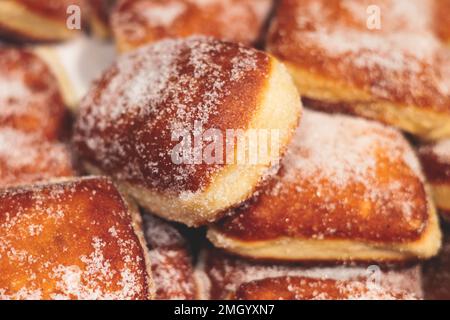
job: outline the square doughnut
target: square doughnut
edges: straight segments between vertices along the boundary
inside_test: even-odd
[[[32,134],[19,131],[7,127],[5,128],[0,128],[0,187],[28,184],[55,178],[75,176],[75,171],[72,164],[71,154],[68,149],[63,143],[43,141],[40,137]]]
[[[450,10],[448,1],[432,0],[351,0],[346,1],[332,0],[281,0],[268,37],[268,50],[285,63],[293,76],[303,98],[312,107],[329,112],[349,113],[380,121],[397,127],[419,137],[427,139],[441,139],[450,136],[450,50],[444,43],[444,29],[449,30],[447,21]]]
[[[120,0],[116,6],[111,18],[111,22],[118,49],[122,52],[131,50],[140,46],[166,38],[179,38],[198,34],[210,36],[225,40],[244,43],[249,45],[254,44],[260,39],[263,28],[273,3],[273,0],[210,0],[206,1],[202,0]]]
[[[143,235],[134,219],[130,208],[109,179],[92,177],[88,178],[60,181],[61,182],[0,190],[0,267],[1,271],[0,284],[0,299],[78,299],[82,300],[101,299],[148,299],[151,295],[152,286],[150,266],[143,245]]]
[[[424,171],[431,186],[435,202],[437,207],[441,212],[442,216],[446,219],[450,221],[450,139],[448,139],[433,143],[425,144],[419,147],[418,151]]]
[[[314,266],[282,265],[249,261],[228,255],[214,249],[209,249],[201,254],[198,270],[198,276],[202,281],[203,295],[210,299],[249,300],[414,300],[424,298],[421,286],[421,270],[419,266],[405,266],[398,268],[383,268],[374,265],[368,266],[347,266],[343,265],[327,266]]]
[[[239,207],[230,211],[225,218],[210,228],[208,236],[215,246],[243,256],[259,259],[290,261],[398,261],[430,258],[438,253],[441,243],[441,235],[438,218],[414,150],[397,130],[369,120],[342,115],[331,115],[314,111],[305,111],[303,119],[282,163],[278,175],[257,192],[255,197]]]
[[[2,0],[0,3],[0,34],[6,35],[9,39],[18,40],[45,41],[57,41],[71,39],[81,32],[77,29],[69,29],[67,25],[67,21],[70,15],[67,12],[69,6],[75,5],[81,8],[81,18],[84,19],[84,14],[88,11],[84,11],[86,5],[85,0]]]
[[[35,135],[39,134],[44,138],[50,140],[54,140],[61,135],[63,127],[65,115],[65,110],[59,90],[58,83],[56,79],[46,64],[38,57],[34,54],[26,50],[0,47],[0,127],[11,127],[21,131]]]
[[[152,278],[155,288],[155,299],[160,300],[191,300],[199,298],[196,280],[194,273],[193,258],[191,251],[186,238],[174,225],[152,215],[145,213],[143,216],[145,238],[147,243],[152,269]]]
[[[203,225],[218,219],[225,209],[235,205],[250,197],[256,187],[277,165],[298,124],[302,108],[298,92],[284,66],[266,53],[234,43],[203,37],[194,36],[189,38],[163,40],[124,55],[107,71],[90,91],[80,105],[74,131],[73,144],[88,171],[112,176],[140,205],[149,211],[164,218],[194,226]],[[245,138],[239,149],[236,136],[247,137],[257,132],[274,134],[253,149]],[[267,158],[261,151],[265,145]]]

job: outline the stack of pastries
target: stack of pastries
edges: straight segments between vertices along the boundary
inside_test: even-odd
[[[444,0],[158,0],[74,1],[93,34],[113,37],[118,51],[116,61],[98,77],[74,112],[66,109],[54,68],[33,52],[40,42],[65,41],[86,30],[67,31],[65,2],[10,0],[0,2],[0,33],[5,43],[0,46],[0,291],[0,299],[199,299],[280,300],[412,299],[449,298],[448,246],[441,243],[450,235],[444,221],[450,218],[450,29],[450,1]]]

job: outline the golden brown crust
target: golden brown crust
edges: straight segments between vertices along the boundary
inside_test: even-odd
[[[420,239],[430,220],[427,198],[420,171],[420,167],[412,149],[399,132],[373,122],[339,115],[334,116],[308,111],[282,163],[282,167],[277,177],[250,202],[235,210],[231,216],[221,221],[214,228],[226,236],[245,241],[271,240],[283,237],[317,240],[349,240],[378,243],[402,243]]]
[[[117,63],[105,73],[81,104],[74,135],[75,146],[89,170],[98,170],[115,178],[145,207],[156,214],[191,225],[199,225],[215,220],[222,210],[248,198],[265,173],[284,151],[298,122],[301,111],[301,103],[291,79],[282,65],[265,53],[236,44],[203,37],[192,37],[181,40],[165,40],[120,57]],[[273,130],[279,133],[280,153],[254,164],[247,161],[238,164],[236,160],[237,148],[228,148],[236,141],[225,140],[229,131],[239,130],[245,134],[249,131],[258,129]],[[219,144],[216,159],[207,160],[211,148],[210,143],[196,143],[209,128],[215,131]],[[237,177],[244,179],[238,187],[230,189],[228,183],[234,183]],[[184,143],[188,150],[180,150]]]
[[[271,278],[242,284],[231,298],[231,300],[416,300],[417,297],[395,289],[388,290],[384,289],[371,289],[369,285],[364,281],[359,280],[345,281],[330,279],[312,279],[304,277],[282,277],[278,278]]]
[[[126,204],[111,182],[104,178],[86,178],[51,184],[4,190],[0,194],[0,228],[1,232],[0,263],[2,274],[0,281],[0,298],[5,299],[147,299],[150,294],[150,284],[142,248],[133,228],[130,213]]]
[[[152,272],[152,276],[155,287],[155,298],[159,300],[191,300],[199,298],[194,277],[193,258],[189,247],[183,235],[173,226],[169,223],[149,214],[144,214],[143,218],[144,222],[144,230],[150,257]]]
[[[246,1],[236,0],[210,0],[206,1],[192,0],[120,0],[112,16],[112,25],[118,46],[121,51],[127,51],[152,42],[167,38],[177,38],[200,34],[231,41],[241,42],[249,45],[254,43],[259,39],[262,28],[272,5],[272,0],[250,0]]]
[[[5,127],[11,127],[18,130],[36,135],[40,134],[45,138],[49,140],[55,140],[61,133],[65,112],[57,81],[45,63],[32,53],[24,50],[5,48],[0,48],[0,102],[1,106],[0,117],[0,126]]]
[[[435,18],[435,0],[427,0],[397,1],[393,0],[361,1],[346,1],[282,0],[271,28],[268,49],[289,66],[303,95],[312,99],[333,103],[339,108],[339,103],[346,103],[353,113],[393,124],[413,133],[433,138],[438,135],[450,136],[449,124],[442,121],[450,117],[450,76],[448,64],[450,53],[437,38],[433,28],[434,22],[443,20]],[[369,15],[367,9],[375,4],[381,9],[382,21],[381,29],[369,30],[367,24]],[[414,123],[413,129],[411,122],[427,121],[417,118],[420,111],[430,115],[429,123]],[[410,113],[415,113],[410,116],[416,117],[405,124]]]
[[[347,266],[343,265],[329,266],[318,266],[282,265],[252,262],[227,255],[215,249],[209,249],[202,253],[198,272],[203,274],[206,284],[206,297],[213,299],[266,299],[270,300],[287,299],[401,299],[413,299],[422,298],[420,268],[416,266],[393,269],[374,266]]]
[[[71,156],[67,147],[60,143],[43,141],[40,137],[8,128],[0,128],[0,186],[3,187],[7,186],[28,184],[60,177],[67,177],[75,175],[75,171],[72,165],[72,161]]]
[[[109,69],[81,103],[75,131],[74,141],[84,160],[94,164],[105,172],[117,178],[160,190],[186,191],[195,192],[207,185],[213,174],[220,170],[220,166],[208,165],[178,165],[173,163],[170,153],[179,142],[171,139],[172,130],[177,128],[189,130],[193,128],[194,121],[201,121],[204,128],[217,128],[223,132],[231,128],[246,129],[252,116],[258,109],[258,99],[264,86],[270,67],[269,57],[261,52],[244,48],[234,44],[221,42],[206,38],[191,38],[186,41],[167,40],[122,57],[113,67]],[[231,81],[231,74],[234,67],[243,74],[236,80]],[[233,60],[246,62],[241,67],[229,62]]]

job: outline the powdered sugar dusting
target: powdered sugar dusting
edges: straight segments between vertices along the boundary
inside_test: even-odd
[[[329,115],[307,109],[295,139],[283,163],[287,171],[285,176],[295,178],[300,170],[309,179],[320,180],[325,178],[337,186],[344,187],[350,183],[356,182],[369,185],[370,181],[376,178],[376,170],[379,161],[377,155],[380,150],[384,150],[391,160],[402,159],[415,175],[421,177],[420,165],[413,150],[398,131],[374,122],[342,115]],[[372,189],[367,185],[367,190]]]
[[[121,41],[130,41],[142,45],[149,41],[165,38],[174,38],[182,36],[198,34],[215,36],[221,39],[251,43],[257,40],[264,22],[270,10],[272,4],[272,0],[180,0],[160,1],[133,1],[122,1],[121,5],[126,9],[118,9],[112,16],[114,30],[122,37]]]
[[[44,141],[38,136],[28,133],[24,133],[7,127],[0,129],[0,185],[6,185],[28,183],[50,178],[64,176],[70,176],[73,174],[71,162],[71,157],[66,147],[62,144],[56,142],[52,143]]]
[[[435,21],[434,0],[379,0],[375,1],[365,0],[347,0],[330,3],[326,1],[289,1],[279,19],[280,29],[273,28],[273,36],[275,43],[271,45],[275,53],[279,53],[285,58],[301,64],[305,60],[308,68],[329,77],[354,84],[379,98],[401,100],[402,103],[414,105],[429,106],[448,109],[448,88],[442,85],[445,80],[441,73],[442,63],[437,60],[442,51],[447,51],[435,33],[434,25]],[[369,28],[368,21],[373,12],[367,10],[372,6],[380,9],[381,20],[378,28]],[[285,23],[288,19],[291,23]]]
[[[171,24],[186,11],[187,7],[185,3],[178,2],[160,3],[155,2],[155,4],[151,7],[146,6],[144,1],[143,3],[142,1],[136,5],[137,10],[138,9],[142,8],[142,13],[145,17],[149,25],[156,26],[162,26],[167,27]]]
[[[174,173],[162,173],[159,168],[162,162],[171,163],[171,152],[175,144],[171,142],[171,133],[183,131],[192,131],[195,123],[206,128],[210,127],[212,122],[219,117],[219,112],[227,99],[233,99],[232,91],[240,84],[252,82],[249,77],[265,75],[267,71],[260,71],[262,63],[268,63],[269,58],[260,52],[238,45],[219,41],[204,37],[193,37],[183,40],[165,40],[120,57],[117,62],[103,77],[82,102],[74,136],[75,142],[85,145],[97,162],[97,166],[121,179],[133,179],[150,181],[144,177],[153,176],[151,188],[170,182],[173,189],[182,189],[189,179],[198,169],[193,166],[172,166]]]
[[[194,299],[196,296],[196,289],[193,272],[192,259],[187,243],[181,233],[171,224],[146,213],[144,216],[145,236],[148,243],[150,258],[152,266],[152,277],[156,287],[156,299],[163,299],[180,300],[187,299]]]
[[[212,294],[211,298],[218,299],[226,297],[228,294],[233,293],[243,284],[255,281],[285,277],[302,277],[311,279],[324,280],[328,279],[341,281],[342,285],[346,286],[345,281],[361,281],[357,284],[362,286],[367,290],[365,296],[357,295],[348,299],[368,298],[372,296],[375,299],[392,299],[394,293],[401,293],[407,297],[412,298],[420,298],[422,295],[420,281],[420,268],[414,267],[397,270],[391,270],[379,271],[378,278],[374,279],[373,275],[368,268],[352,266],[318,267],[291,266],[271,264],[256,263],[222,254],[214,250],[210,250],[203,255],[202,267],[204,272],[208,275],[212,285]],[[320,291],[316,297],[320,299]]]
[[[144,266],[142,251],[131,227],[131,220],[117,192],[107,180],[96,178],[85,178],[55,184],[5,190],[0,195],[1,200],[0,231],[0,266],[2,270],[2,280],[0,280],[0,299],[145,299],[147,295],[147,276]],[[115,234],[107,236],[111,228],[115,228]],[[104,206],[106,200],[109,206]]]

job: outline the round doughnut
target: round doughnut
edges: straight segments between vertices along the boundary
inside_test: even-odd
[[[383,300],[420,299],[424,297],[421,286],[421,268],[417,266],[394,268],[381,268],[374,266],[347,266],[343,265],[331,266],[308,266],[265,264],[248,261],[227,255],[214,249],[209,249],[202,253],[198,271],[199,278],[203,279],[203,288],[204,296],[209,299],[250,300]]]
[[[66,177],[73,176],[75,173],[72,165],[71,156],[66,146],[60,143],[43,141],[38,137],[29,133],[25,133],[9,128],[0,128],[0,187],[16,185],[28,184],[60,177]]]
[[[84,19],[84,13],[87,13],[85,0],[60,0],[56,1],[52,0],[4,0],[0,2],[0,33],[14,40],[51,41],[65,40],[72,38],[80,33],[80,29],[70,29],[67,25],[67,21],[70,16],[67,12],[68,8],[73,5],[78,6],[81,10],[81,23]],[[81,29],[84,26],[80,25]]]
[[[0,279],[0,299],[35,299],[78,299],[82,300],[103,299],[148,299],[153,289],[150,277],[151,272],[148,258],[141,244],[142,232],[133,221],[131,210],[109,179],[93,177],[39,185],[0,190],[0,268],[2,272]]]
[[[159,300],[192,300],[198,298],[197,286],[194,275],[193,258],[187,241],[180,231],[175,227],[169,223],[150,214],[143,215],[145,237],[149,251],[149,255],[152,268],[152,278],[155,288],[155,298]]]
[[[421,138],[428,139],[441,139],[450,136],[450,51],[443,43],[435,27],[436,22],[442,23],[441,28],[449,29],[444,19],[438,16],[444,11],[438,8],[439,0],[351,0],[347,1],[331,0],[281,0],[268,37],[268,50],[285,63],[293,76],[305,102],[310,106],[324,111],[348,113],[380,121],[397,127]],[[378,12],[381,16],[380,24],[377,23]]]
[[[433,143],[425,144],[418,148],[418,152],[427,178],[432,188],[434,198],[437,208],[440,209],[442,216],[446,219],[450,221],[450,139],[448,139]]]
[[[174,38],[185,37],[197,34],[212,36],[220,39],[243,43],[249,45],[254,44],[260,39],[261,33],[273,3],[272,0],[185,0],[120,0],[112,15],[112,26],[119,51],[128,51],[143,45],[166,38]]]
[[[112,176],[142,206],[154,214],[192,226],[198,226],[218,219],[224,210],[239,203],[251,196],[255,188],[276,166],[297,126],[302,107],[297,91],[283,65],[265,53],[236,44],[204,37],[191,37],[186,39],[164,40],[123,56],[107,71],[81,103],[74,131],[74,145],[82,161],[90,172],[100,172]],[[254,133],[262,137],[259,144],[247,142]]]
[[[32,53],[24,50],[0,47],[0,127],[11,127],[24,132],[38,134],[49,140],[54,140],[59,136],[63,127],[63,122],[65,115],[65,110],[59,90],[57,81],[45,63],[39,58]]]
[[[214,245],[240,255],[260,259],[295,261],[398,261],[432,257],[438,253],[441,243],[441,234],[437,215],[426,186],[419,162],[411,146],[398,131],[375,122],[343,115],[332,115],[307,110],[304,114],[301,124],[283,160],[278,175],[259,191],[254,198],[228,213],[224,219],[211,227],[208,236]]]

